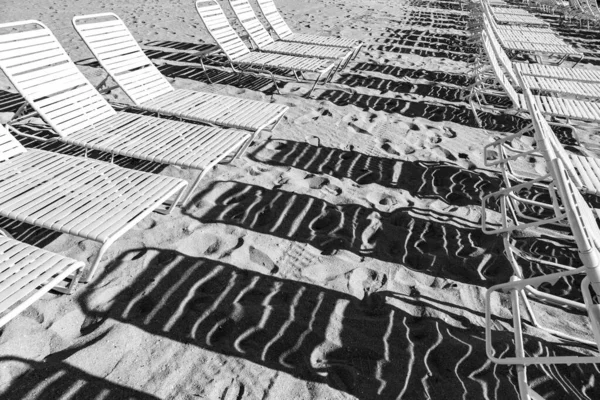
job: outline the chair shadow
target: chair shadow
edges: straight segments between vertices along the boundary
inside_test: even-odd
[[[485,111],[478,111],[482,126],[478,125],[473,115],[471,108],[465,105],[457,104],[449,104],[427,101],[416,102],[397,98],[376,96],[358,93],[351,93],[341,90],[327,90],[321,92],[316,100],[327,101],[339,106],[353,105],[366,111],[373,110],[400,114],[406,117],[413,118],[419,117],[435,122],[452,122],[466,126],[505,133],[516,133],[526,127],[531,125],[531,120],[506,113],[493,114]],[[580,143],[572,129],[560,126],[552,128],[559,141],[564,145],[578,146]],[[502,105],[507,102],[506,98],[498,97],[496,103]],[[489,104],[494,103],[492,97],[487,97]]]
[[[159,71],[167,77],[174,79],[188,79],[207,84],[220,83],[218,84],[229,85],[238,88],[259,91],[269,95],[276,93],[273,81],[269,78],[247,74],[239,74],[219,69],[207,68],[206,72],[200,67],[196,66],[174,65],[165,64],[158,67]],[[285,87],[286,83],[276,79],[280,89]]]
[[[352,67],[352,71],[361,72],[375,72],[391,76],[396,78],[423,79],[437,83],[445,83],[464,87],[469,85],[472,80],[467,74],[460,74],[438,71],[433,71],[421,69],[412,69],[389,65],[361,62],[359,62]]]
[[[462,100],[463,92],[460,88],[437,84],[421,84],[385,79],[369,76],[354,74],[345,74],[339,78],[336,82],[350,87],[361,87],[378,90],[383,94],[390,92],[417,95],[425,97],[432,97],[451,102],[466,102]]]
[[[1,395],[3,400],[43,399],[96,400],[110,399],[135,400],[158,400],[158,397],[111,382],[106,379],[95,376],[63,362],[42,362],[15,357],[0,357],[0,368],[10,368],[9,363],[19,363],[27,366],[27,371],[17,377]]]
[[[468,170],[450,162],[427,161],[412,161],[366,155],[359,152],[321,146],[315,146],[306,142],[301,142],[279,139],[268,139],[248,155],[250,159],[266,164],[293,167],[314,174],[326,174],[340,179],[345,178],[362,185],[374,183],[387,188],[405,190],[415,197],[440,200],[453,206],[481,205],[481,197],[501,189],[502,179],[495,174],[478,170]]]
[[[417,41],[403,45],[371,45],[371,48],[378,51],[401,54],[414,55],[426,58],[430,57],[437,58],[446,58],[455,61],[468,63],[472,59],[471,55],[462,52],[458,53],[450,51],[442,51],[436,50],[426,47],[416,47]]]
[[[376,39],[376,42],[405,46],[424,47],[439,51],[445,51],[459,54],[461,53],[471,55],[478,53],[478,49],[467,41],[467,36],[455,34],[447,34],[421,30],[407,29],[394,29],[388,28],[385,34],[382,34],[381,37]]]
[[[436,122],[451,122],[475,128],[480,128],[475,119],[470,108],[465,105],[455,104],[446,104],[429,101],[422,101],[418,102],[389,97],[385,97],[356,93],[350,93],[340,90],[327,89],[319,93],[317,100],[330,102],[339,106],[354,105],[366,111],[373,110],[400,114],[406,117],[413,118],[421,117]],[[495,114],[480,112],[479,114],[484,129],[495,131],[516,133],[530,124],[529,120],[507,114]]]
[[[403,265],[412,270],[473,285],[486,286],[507,281],[510,276],[510,267],[502,255],[502,241],[494,236],[485,235],[481,230],[479,224],[460,217],[431,210],[412,207],[400,207],[389,213],[355,204],[336,205],[312,196],[275,189],[269,189],[244,183],[218,181],[211,184],[181,212],[203,223],[222,223],[296,242],[308,244],[317,249],[324,255],[332,255],[344,249],[360,256]]]
[[[117,294],[106,312],[87,309],[85,293],[81,299],[83,308],[91,315],[107,317],[135,326],[147,332],[223,355],[237,357],[306,381],[323,383],[363,400],[401,398],[445,399],[455,394],[464,398],[498,398],[517,399],[515,375],[511,368],[490,363],[486,357],[483,328],[470,322],[474,318],[482,319],[482,313],[461,307],[467,315],[447,310],[450,305],[413,292],[408,296],[386,292],[371,294],[361,301],[349,295],[311,284],[262,274],[210,259],[187,257],[177,251],[144,248],[147,252],[145,267],[132,284]],[[571,382],[582,382],[597,370],[594,366],[551,366],[549,373],[559,378],[550,380],[538,367],[528,369],[530,380],[541,394],[551,394],[564,387],[576,387]],[[526,347],[530,352],[540,351],[550,354],[581,354],[579,349],[571,350],[525,335]],[[495,335],[495,348],[503,354],[512,349],[512,334],[499,330]],[[126,254],[113,262],[106,272],[127,263]],[[413,312],[409,313],[390,304],[403,302]]]

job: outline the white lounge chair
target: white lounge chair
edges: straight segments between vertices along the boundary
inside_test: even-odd
[[[316,77],[311,88],[305,95],[309,97],[319,82],[326,83],[332,78],[337,66],[334,61],[321,59],[260,52],[251,52],[230,24],[218,2],[214,0],[199,0],[195,2],[197,11],[209,33],[227,57],[231,69],[235,72],[245,71],[264,73],[268,74],[272,77],[275,87],[278,88],[273,75],[273,70],[291,71],[297,80],[305,73],[314,73]]]
[[[600,337],[600,305],[594,303],[590,290],[591,286],[596,293],[600,293],[600,232],[592,211],[580,194],[576,184],[568,173],[561,159],[554,151],[554,146],[539,127],[545,123],[536,101],[526,86],[525,95],[528,107],[531,111],[540,152],[546,161],[551,179],[550,188],[559,200],[553,203],[555,214],[568,222],[579,251],[582,267],[566,267],[561,272],[525,279],[517,273],[508,283],[492,286],[486,293],[486,350],[489,358],[495,363],[517,366],[520,397],[524,400],[543,398],[528,385],[525,367],[532,365],[599,363]],[[584,302],[583,308],[588,314],[593,340],[589,340],[544,327],[540,325],[526,295],[530,290],[544,283],[550,283],[577,274],[585,274],[581,287]],[[532,323],[559,337],[584,343],[593,347],[596,354],[591,356],[527,356],[524,349],[523,330],[520,303],[522,298]],[[503,356],[497,356],[493,347],[492,334],[491,297],[495,291],[507,291],[511,293],[515,347],[515,356],[507,356],[503,350]],[[561,305],[570,305],[570,301],[546,294],[545,300]]]
[[[121,168],[108,163],[39,150],[27,150],[4,129],[0,126],[0,216],[56,231],[81,237],[102,243],[102,247],[83,276],[84,281],[91,279],[103,255],[111,244],[144,218],[170,200],[173,204],[164,212],[170,212],[179,201],[188,183],[184,180]]]
[[[251,136],[248,132],[232,129],[226,129],[163,119],[126,112],[116,112],[81,73],[48,28],[41,22],[33,20],[0,24],[0,68],[33,109],[53,128],[63,142],[92,149],[154,162],[201,170],[184,201],[189,199],[202,177],[214,166],[229,156],[237,156]],[[124,63],[130,65],[136,61],[128,60]]]
[[[248,0],[228,0],[231,7],[235,15],[242,26],[248,34],[255,47],[262,52],[305,57],[314,57],[324,59],[336,60],[337,64],[336,71],[344,70],[353,55],[353,50],[349,48],[334,47],[315,44],[309,44],[293,42],[288,42],[280,40],[275,41],[264,27],[257,17]]]
[[[217,94],[174,88],[147,57],[121,19],[114,12],[73,17],[72,21],[75,28],[88,47],[113,80],[119,85],[136,106],[143,110],[199,122],[252,131],[253,135],[247,144],[263,130],[273,130],[288,109],[286,105],[244,99]]]
[[[488,104],[485,97],[488,93],[497,94],[500,88],[513,104],[507,111],[517,114],[527,111],[524,95],[518,94],[512,85],[506,73],[501,67],[492,48],[487,32],[484,30],[481,37],[484,48],[496,80],[496,85],[490,88],[485,79],[479,78],[476,85],[472,87],[469,97],[469,101],[476,120],[481,124],[475,105],[476,101],[481,109],[485,109],[493,111],[497,111],[498,107]],[[567,123],[571,123],[571,120],[580,121],[600,121],[600,103],[580,100],[549,96],[534,96],[540,102],[544,115],[566,119]]]
[[[39,299],[45,294],[61,285],[66,278],[71,277],[70,282],[62,292],[70,293],[74,290],[78,282],[84,263],[31,246],[5,236],[0,229],[0,328]]]
[[[516,71],[523,72],[524,66],[531,66],[526,68],[530,73],[522,74],[522,78],[531,90],[540,90],[544,92],[557,93],[565,96],[586,99],[600,99],[600,71],[592,71],[587,73],[588,69],[574,68],[566,68],[555,66],[548,66],[540,64],[512,63],[496,38],[489,30],[485,30],[489,42],[484,42],[483,47],[485,55],[493,51],[499,63],[510,79],[511,83],[516,87],[520,87],[519,82],[516,76]],[[542,75],[533,74],[533,71],[541,71]],[[534,67],[539,65],[539,69]],[[592,80],[597,78],[597,82]]]
[[[551,33],[544,34],[539,32],[522,30],[513,28],[507,29],[503,29],[496,23],[488,5],[483,2],[483,13],[481,20],[483,25],[487,24],[492,32],[499,40],[501,44],[506,50],[518,53],[529,53],[535,56],[558,56],[559,58],[556,64],[560,64],[570,57],[576,58],[575,67],[583,58],[583,54],[565,42],[559,37]]]
[[[273,0],[257,0],[258,5],[263,15],[271,28],[280,40],[291,42],[328,46],[349,48],[353,49],[353,58],[356,57],[363,45],[362,41],[344,38],[339,38],[307,34],[293,33],[275,6]]]

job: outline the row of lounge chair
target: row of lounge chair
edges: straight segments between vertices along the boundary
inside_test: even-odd
[[[470,89],[469,100],[476,118],[480,109],[511,111],[531,120],[531,124],[517,133],[500,138],[483,147],[486,165],[500,168],[505,187],[482,198],[482,230],[488,234],[500,234],[503,239],[505,254],[513,270],[513,276],[509,282],[491,287],[486,294],[486,347],[489,358],[496,363],[516,366],[520,397],[524,400],[544,398],[527,381],[526,366],[600,362],[600,305],[597,297],[600,293],[600,230],[596,221],[597,212],[590,207],[581,194],[600,194],[600,159],[567,152],[558,140],[547,119],[564,121],[554,124],[571,126],[576,121],[600,121],[600,109],[596,101],[600,98],[600,75],[596,71],[539,64],[516,63],[511,61],[501,38],[502,32],[493,29],[494,14],[489,4],[483,3],[480,8],[481,28],[477,35],[480,51],[473,68],[475,82]],[[564,265],[558,262],[526,254],[515,245],[515,238],[522,236],[524,230],[536,230],[559,226],[562,230],[569,228],[571,237],[579,251],[581,266]],[[588,356],[541,356],[526,354],[524,340],[524,317],[521,312],[521,305],[525,306],[529,323],[557,337],[590,346],[596,354]],[[592,339],[556,330],[545,326],[537,316],[530,302],[530,298],[567,309],[571,308],[587,314]],[[499,355],[492,342],[492,297],[497,291],[509,292],[511,297],[515,351],[513,356]],[[552,284],[561,279],[569,279],[577,275],[584,275],[581,287],[583,303],[538,289],[541,284]],[[547,171],[543,176],[517,173],[520,160],[532,157],[543,160]],[[530,263],[543,265],[557,272],[533,277],[526,277],[524,266]],[[487,96],[505,96],[513,103],[508,110],[486,101]],[[527,195],[535,188],[548,191],[550,202],[532,199]],[[490,221],[489,208],[493,200],[500,211],[500,223]],[[527,145],[520,140],[526,135],[533,135],[533,145]],[[528,213],[527,209],[542,210],[541,215]],[[513,15],[524,15],[518,11]]]
[[[92,279],[103,255],[114,242],[153,211],[169,213],[179,204],[188,202],[203,176],[218,163],[229,162],[240,156],[261,131],[274,129],[289,107],[284,105],[196,91],[174,88],[150,61],[119,17],[111,13],[73,17],[73,25],[101,65],[139,110],[156,113],[158,117],[115,110],[78,69],[47,26],[34,20],[0,24],[0,68],[34,111],[29,114],[23,106],[7,127],[0,126],[0,216],[56,231],[100,242],[101,248],[87,268],[83,263],[18,242],[0,229],[0,327],[51,289],[71,294],[80,280],[86,282]],[[280,39],[276,43],[259,23],[246,0],[235,0],[231,4],[260,51],[251,52],[233,30],[216,1],[200,1],[195,4],[202,19],[232,65],[283,68],[299,73],[310,71],[328,75],[345,67],[361,48],[362,42],[345,39],[293,34],[271,0],[263,0],[258,4]],[[25,149],[9,132],[24,134],[17,129],[32,116],[39,116],[49,125],[59,141],[93,150],[154,162],[199,170],[199,174],[189,188],[185,180],[122,168],[109,163],[40,150]],[[159,116],[176,117],[165,120]],[[302,53],[310,57],[293,56]]]
[[[579,21],[580,28],[585,23],[589,29],[591,25],[596,25],[600,24],[600,9],[597,4],[596,0],[529,0],[528,5],[553,14],[559,13],[567,21],[575,20]]]
[[[478,110],[494,111],[500,108],[493,103],[493,98],[499,94],[507,97],[511,104],[508,110],[516,114],[528,111],[523,94],[516,92],[521,87],[515,73],[521,73],[528,86],[541,94],[535,95],[541,106],[542,113],[570,124],[580,121],[600,122],[600,104],[594,100],[600,99],[600,73],[586,69],[566,68],[541,64],[513,63],[503,48],[489,21],[490,15],[483,13],[482,30],[478,35],[482,50],[479,56],[474,59],[473,74],[474,82],[469,90],[468,98],[475,117],[481,125]]]

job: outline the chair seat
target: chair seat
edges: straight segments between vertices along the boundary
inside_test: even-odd
[[[351,55],[352,51],[348,49],[337,47],[326,46],[311,44],[291,42],[281,41],[276,41],[278,42],[271,43],[265,46],[260,47],[261,51],[294,56],[307,57],[313,57],[325,59],[332,59],[336,60],[343,59]]]
[[[600,121],[600,103],[548,96],[534,96],[541,108],[543,114],[557,117],[568,118],[584,121]],[[527,110],[524,94],[518,94],[518,109]]]
[[[513,63],[513,67],[524,75],[533,75],[565,80],[575,80],[579,81],[600,83],[600,70],[593,70],[582,68],[567,68],[541,64],[517,63]]]
[[[211,93],[200,92],[189,90],[178,89],[159,96],[149,101],[142,103],[139,107],[145,110],[178,117],[185,119],[190,119],[228,127],[256,131],[277,122],[288,109],[285,105],[245,99]]]
[[[17,314],[22,311],[49,291],[74,272],[84,267],[84,263],[37,248],[0,235],[0,316],[0,327],[4,325]]]
[[[522,42],[528,44],[537,44],[561,46],[569,46],[564,40],[552,33],[529,32],[520,30],[509,29],[498,30],[502,40],[518,42]]]
[[[492,7],[492,11],[494,15],[501,14],[505,14],[520,15],[531,16],[532,15],[528,10],[519,8],[507,7]]]
[[[113,116],[105,119],[94,127],[79,131],[61,139],[64,142],[92,149],[154,162],[161,163],[202,170],[210,167],[238,149],[250,136],[248,132],[231,129],[227,130],[219,128],[157,118],[124,112],[120,112]]]
[[[495,19],[498,23],[515,24],[521,24],[534,25],[549,26],[548,22],[534,16],[530,15],[523,15],[502,13],[494,14]]]
[[[600,98],[600,83],[594,83],[566,80],[560,80],[555,78],[551,78],[529,75],[523,77],[524,83],[529,87],[545,91],[590,98]]]
[[[77,157],[58,154],[40,150],[30,150],[0,165],[0,215],[6,217],[49,229],[78,236],[97,241],[105,242],[120,234],[133,220],[150,213],[158,206],[185,187],[187,183],[180,179],[121,168],[108,163]]]
[[[315,44],[327,46],[331,46],[352,48],[356,48],[362,46],[362,42],[356,40],[344,38],[339,38],[306,34],[294,33],[284,37],[280,40],[291,42],[295,42],[311,44]]]
[[[264,67],[291,69],[294,70],[312,72],[323,74],[329,71],[334,67],[334,63],[329,60],[324,60],[316,58],[301,57],[261,52],[251,52],[235,58],[233,62],[257,67],[266,66]]]
[[[582,56],[582,53],[578,51],[569,45],[561,45],[549,44],[533,43],[521,41],[516,41],[506,40],[502,39],[502,46],[510,50],[533,52],[548,54],[571,55]]]

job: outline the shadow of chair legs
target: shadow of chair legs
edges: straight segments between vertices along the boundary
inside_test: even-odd
[[[57,399],[66,400],[103,400],[107,399],[132,400],[158,400],[158,397],[111,382],[109,380],[92,375],[82,370],[63,362],[53,363],[42,362],[7,356],[8,357],[0,357],[0,369],[16,369],[24,371],[15,379],[0,393],[0,397],[4,400],[53,400]]]
[[[121,292],[103,315],[153,334],[209,351],[247,361],[308,381],[323,383],[363,400],[399,398],[421,399],[482,398],[517,399],[515,375],[511,368],[490,363],[486,356],[482,328],[470,322],[476,318],[481,319],[481,313],[463,308],[459,314],[448,310],[448,305],[414,293],[412,297],[374,293],[362,301],[351,296],[311,284],[266,275],[205,258],[191,258],[174,251],[146,248],[147,254],[145,266],[134,282]],[[578,382],[572,385],[577,394],[582,394],[579,382],[597,371],[593,366],[559,366],[547,372],[530,367],[530,377],[537,390],[545,394],[560,393],[565,382]],[[567,349],[525,334],[526,348],[551,354],[579,354],[579,349]],[[504,353],[512,348],[512,335],[505,331],[496,333],[497,348]],[[125,253],[105,273],[128,262]],[[564,376],[558,384],[546,374]],[[87,309],[90,315],[100,313]],[[86,309],[85,295],[81,304]]]

